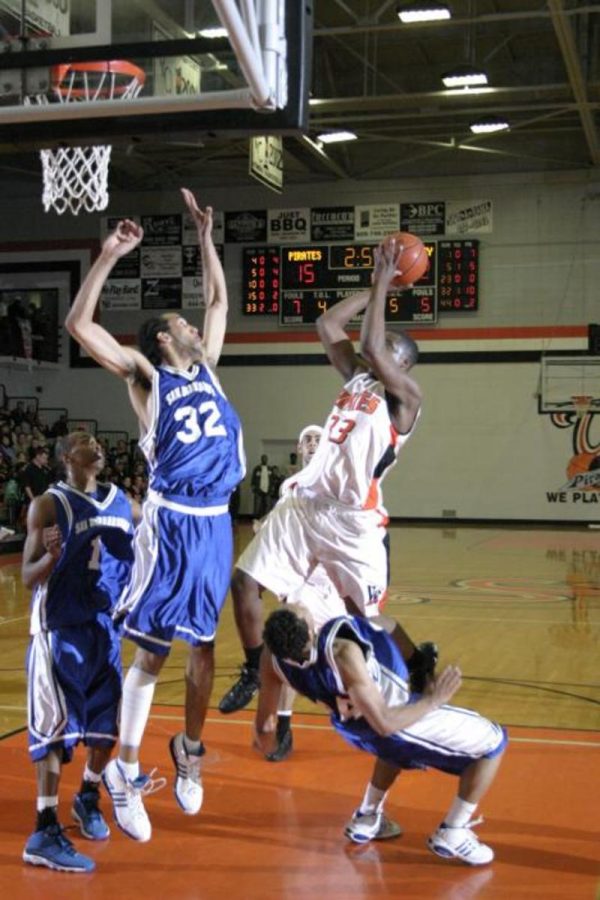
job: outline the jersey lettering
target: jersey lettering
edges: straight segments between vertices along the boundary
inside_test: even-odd
[[[191,406],[183,406],[176,410],[174,416],[176,421],[183,422],[185,430],[176,431],[176,436],[182,443],[189,444],[196,442],[203,434],[208,437],[226,436],[226,430],[224,424],[217,424],[221,417],[215,401],[209,400],[201,403],[197,409]],[[198,419],[199,414],[203,416],[207,414],[203,424],[204,433]]]
[[[328,439],[332,442],[338,444],[342,444],[356,425],[356,420],[333,415],[331,418],[331,424],[329,428],[329,434]]]
[[[98,571],[100,567],[99,562],[100,558],[101,542],[101,536],[96,536],[91,543],[92,550],[89,562],[88,563],[88,569],[94,571]]]

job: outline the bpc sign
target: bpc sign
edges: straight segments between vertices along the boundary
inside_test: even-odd
[[[401,230],[420,235],[431,235],[444,234],[445,228],[445,201],[432,201],[400,204],[400,224]]]

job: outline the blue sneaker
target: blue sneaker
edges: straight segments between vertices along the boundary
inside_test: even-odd
[[[85,837],[91,840],[106,840],[110,834],[110,830],[99,808],[99,795],[98,791],[88,791],[81,793],[77,793],[74,798],[71,812],[74,820],[79,824],[81,833]]]
[[[30,835],[23,852],[23,860],[33,865],[41,865],[58,871],[83,873],[92,872],[95,868],[94,860],[77,852],[70,840],[66,837],[60,824],[56,823]]]

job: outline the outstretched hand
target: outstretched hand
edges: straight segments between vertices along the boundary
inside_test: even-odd
[[[381,243],[379,247],[375,249],[374,260],[373,284],[381,280],[385,283],[387,290],[398,290],[398,286],[392,285],[393,278],[401,273],[398,265],[403,249],[403,245],[395,237],[390,237]]]
[[[200,236],[203,237],[209,236],[212,232],[213,218],[213,212],[212,207],[208,206],[203,210],[199,207],[194,195],[189,189],[181,188],[181,192],[185,203],[188,210],[195,222]]]
[[[128,219],[124,219],[119,222],[115,230],[108,236],[103,245],[103,250],[109,253],[114,258],[119,258],[124,256],[133,250],[142,241],[144,233],[142,227],[133,221]]]

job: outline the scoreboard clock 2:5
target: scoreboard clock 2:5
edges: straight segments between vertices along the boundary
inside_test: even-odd
[[[266,315],[279,313],[281,325],[300,325],[313,323],[328,308],[350,294],[370,288],[374,261],[374,252],[377,245],[360,243],[248,247],[243,250],[243,271],[244,313],[248,315]],[[439,299],[444,298],[443,309],[449,311],[477,309],[477,241],[424,241],[430,260],[429,269],[410,290],[390,292],[387,299],[386,321],[400,323],[436,323]]]

